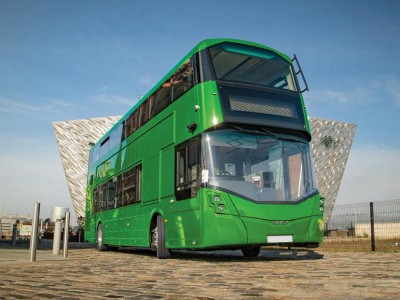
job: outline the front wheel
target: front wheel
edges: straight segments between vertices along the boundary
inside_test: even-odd
[[[163,259],[170,258],[171,254],[169,250],[169,249],[166,248],[165,228],[165,224],[164,219],[159,214],[157,217],[157,226],[154,231],[154,241],[153,241],[156,247],[156,252],[158,260],[159,259]]]
[[[107,250],[107,246],[104,243],[103,238],[103,234],[102,225],[101,222],[98,226],[97,230],[96,245],[97,250],[102,251],[103,251]]]
[[[242,252],[245,257],[257,257],[259,255],[261,248],[260,246],[254,246],[256,247],[241,248]]]

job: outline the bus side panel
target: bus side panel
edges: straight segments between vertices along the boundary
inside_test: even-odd
[[[92,243],[95,242],[96,237],[94,219],[93,212],[92,214],[93,209],[92,198],[87,196],[85,212],[85,240]],[[89,190],[88,193],[91,193],[91,190]]]
[[[153,157],[147,158],[143,160],[143,167],[142,174],[143,178],[142,191],[142,199],[143,203],[154,202],[159,202],[159,163],[160,165],[159,159],[160,159],[159,155],[154,155]]]
[[[172,146],[169,147],[161,151],[160,180],[160,190],[161,198],[168,198],[173,199],[175,198],[174,193],[174,180],[175,178],[174,173],[175,163],[174,165],[175,148]]]
[[[198,198],[192,198],[188,199],[171,202],[168,211],[168,222],[166,223],[167,237],[167,246],[171,248],[196,248],[201,243],[200,224],[201,217],[202,217]]]
[[[163,149],[171,145],[175,142],[174,126],[175,122],[174,114],[171,114],[165,118],[153,127],[149,133],[149,137],[144,144],[144,155],[145,157],[143,161],[143,184],[142,188],[143,192],[143,202],[157,202],[163,197],[161,185],[166,186],[162,181],[163,172],[168,170],[161,170],[161,153]]]
[[[138,203],[127,207],[121,210],[121,217],[118,223],[118,234],[120,235],[119,242],[121,245],[136,246],[148,246],[147,237],[146,221],[145,223],[146,216],[143,209],[142,204]]]

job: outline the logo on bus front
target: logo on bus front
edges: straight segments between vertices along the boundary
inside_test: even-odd
[[[277,221],[272,221],[272,224],[277,225],[286,225],[290,222],[289,221],[279,220]]]

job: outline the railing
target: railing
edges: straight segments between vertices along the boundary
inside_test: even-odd
[[[375,251],[400,252],[400,199],[395,200],[391,200],[366,203],[340,205],[336,205],[333,210],[332,215],[325,227],[325,236],[324,241],[318,249],[330,251]],[[7,232],[7,237],[1,237],[11,240],[11,236],[10,225],[3,224],[3,235]],[[8,230],[5,232],[6,226]]]
[[[377,251],[400,252],[400,199],[383,201],[343,205],[338,205],[334,207],[331,217],[326,225],[324,241],[320,248],[322,250],[348,251]]]

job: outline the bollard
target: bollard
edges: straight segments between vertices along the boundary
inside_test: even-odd
[[[55,224],[54,230],[53,247],[53,255],[59,255],[60,253],[61,234],[61,219],[56,219]]]
[[[63,258],[66,258],[68,254],[68,250],[69,234],[69,229],[70,217],[70,213],[68,212],[66,212],[65,218],[64,231],[64,235],[63,252]]]
[[[31,236],[30,241],[30,262],[32,262],[36,261],[36,254],[38,238],[38,225],[40,210],[40,203],[36,202],[37,203],[34,203],[33,211],[32,224]]]
[[[70,211],[69,210],[68,208],[60,207],[55,207],[53,208],[52,209],[52,218],[55,222],[54,234],[53,243],[53,255],[59,255],[60,253],[61,233],[61,223],[63,218],[64,220],[66,212]]]
[[[12,235],[12,240],[11,244],[13,248],[14,247],[16,246],[17,232],[17,225],[15,224],[13,224]]]

